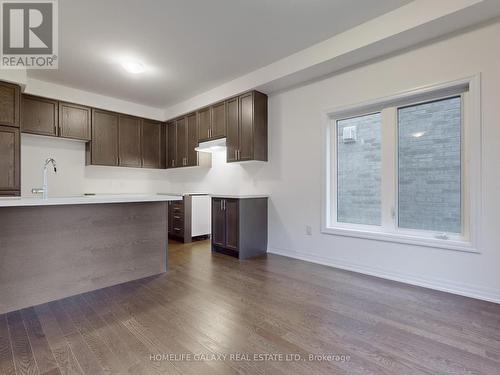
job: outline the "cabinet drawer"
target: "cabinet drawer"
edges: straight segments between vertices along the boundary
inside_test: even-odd
[[[172,208],[174,212],[179,213],[183,213],[183,203],[181,202],[173,202],[172,204]]]
[[[174,225],[172,229],[172,234],[176,236],[182,236],[184,235],[184,231],[182,227]]]
[[[184,218],[180,216],[178,216],[174,214],[172,218],[172,221],[173,227],[182,228],[184,228]]]

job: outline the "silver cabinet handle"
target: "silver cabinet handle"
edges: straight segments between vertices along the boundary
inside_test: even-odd
[[[234,152],[235,156],[234,154],[235,160],[237,160],[237,151],[235,148]]]
[[[220,203],[220,209],[222,212],[223,208],[223,200],[221,200]]]

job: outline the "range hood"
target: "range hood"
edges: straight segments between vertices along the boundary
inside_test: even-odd
[[[210,153],[222,150],[226,148],[226,138],[222,138],[214,140],[199,143],[199,146],[195,148],[195,151],[200,152],[205,152]]]

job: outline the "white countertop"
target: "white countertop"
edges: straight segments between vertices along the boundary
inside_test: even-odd
[[[238,199],[242,199],[261,198],[269,198],[269,195],[262,195],[242,194],[210,194],[211,197],[218,198]]]
[[[0,198],[0,207],[33,206],[73,205],[90,204],[120,203],[137,202],[152,202],[173,201],[182,200],[182,196],[161,194],[99,194],[86,196],[82,195],[78,196],[54,197],[49,197],[46,201],[39,197],[10,197]]]

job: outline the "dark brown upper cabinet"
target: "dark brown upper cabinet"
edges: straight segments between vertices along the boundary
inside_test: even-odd
[[[142,134],[141,119],[135,117],[124,115],[119,115],[119,124],[118,131],[119,139],[118,143],[119,151],[119,165],[126,167],[142,167],[142,159],[141,144]]]
[[[54,136],[58,136],[58,101],[35,96],[22,94],[21,119],[21,131],[24,133],[28,133],[41,135]]]
[[[24,94],[23,93],[21,103],[21,132],[49,136],[55,136],[86,141],[91,140],[91,108],[75,104],[62,102],[55,100]]]
[[[197,111],[198,131],[198,141],[201,142],[206,141],[211,139],[212,121],[211,110],[210,106]]]
[[[167,129],[166,134],[167,132],[167,150],[166,154],[167,154],[166,160],[167,168],[176,168],[177,142],[177,130],[175,120],[174,122],[170,122],[166,124]]]
[[[177,144],[176,151],[176,167],[183,167],[187,165],[187,136],[188,134],[187,121],[185,117],[181,117],[175,121],[175,125],[177,129],[177,133],[176,144]]]
[[[197,113],[192,113],[178,118],[166,124],[167,130],[167,168],[173,168],[193,166],[198,166],[198,156],[195,149],[198,145],[198,138],[197,133],[198,129],[197,124]]]
[[[162,139],[161,141],[162,128],[161,130],[162,125],[160,122],[149,120],[144,119],[142,122],[142,166],[145,168],[161,168],[162,162]]]
[[[87,162],[93,165],[118,166],[118,132],[119,114],[97,109],[92,109],[92,141],[87,144]]]
[[[58,102],[59,112],[59,137],[88,141],[91,141],[91,108],[75,104],[63,102]]]
[[[239,144],[239,98],[238,97],[230,99],[226,102],[227,133],[226,142],[227,158],[227,162],[234,162],[238,160],[237,155]]]
[[[197,111],[198,123],[198,141],[201,142],[226,137],[226,118],[225,101],[202,109]]]
[[[227,131],[227,138],[226,142],[227,150],[227,162],[233,162],[255,160],[268,161],[267,110],[267,96],[257,91],[253,91],[226,101]]]
[[[195,112],[186,116],[187,126],[187,166],[198,166],[198,153],[194,150],[198,146],[197,123],[197,117]]]
[[[4,82],[0,82],[0,125],[16,127],[20,127],[20,100],[21,102],[20,86]]]
[[[0,126],[0,195],[5,196],[20,196],[20,132],[18,128],[14,127]]]
[[[211,107],[212,115],[212,122],[211,139],[222,138],[226,136],[226,116],[225,101],[220,103],[216,104]]]

